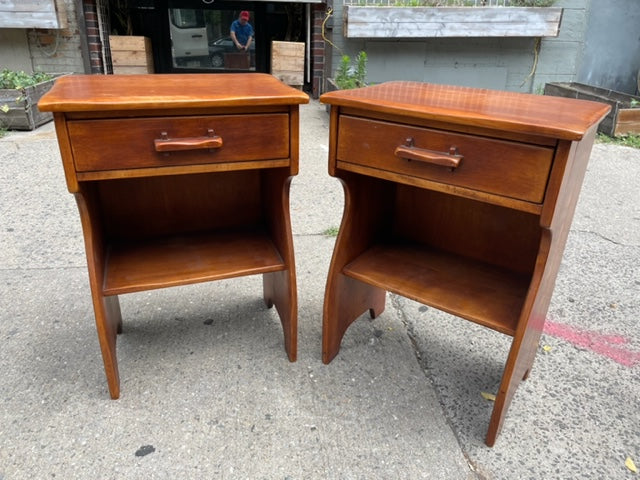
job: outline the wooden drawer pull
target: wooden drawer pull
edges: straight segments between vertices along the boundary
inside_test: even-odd
[[[458,153],[457,147],[452,146],[448,153],[429,150],[415,147],[413,138],[408,138],[405,145],[398,146],[394,152],[397,157],[446,167],[453,169],[457,168],[460,164],[464,156]]]
[[[169,138],[167,132],[162,132],[161,135],[162,138],[153,140],[156,152],[164,152],[190,150],[207,149],[214,149],[222,147],[223,143],[222,137],[215,135],[213,129],[208,129],[208,136],[181,138]]]

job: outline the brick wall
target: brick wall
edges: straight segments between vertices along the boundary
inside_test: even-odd
[[[29,29],[27,33],[29,49],[33,68],[34,71],[42,71],[52,73],[67,72],[84,73],[85,69],[82,53],[82,48],[76,13],[76,2],[72,0],[64,0],[63,4],[65,11],[61,13],[67,17],[67,27],[63,29]]]
[[[103,62],[102,51],[103,46],[100,36],[98,21],[98,15],[96,3],[96,0],[83,0],[84,16],[85,27],[86,31],[87,47],[89,58],[89,63],[90,73],[105,73]]]
[[[325,61],[325,43],[322,34],[322,26],[325,16],[325,5],[319,4],[314,4],[311,11],[312,19],[311,45],[312,69],[312,97],[317,98],[322,91],[322,84],[324,75]]]

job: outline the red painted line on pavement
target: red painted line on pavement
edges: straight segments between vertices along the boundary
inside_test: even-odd
[[[623,346],[630,343],[630,340],[624,336],[612,334],[602,334],[597,332],[579,329],[575,327],[554,322],[547,320],[544,327],[544,333],[560,338],[572,344],[592,351],[603,356],[607,357],[624,366],[629,367],[633,367],[640,363],[640,353],[632,350]]]

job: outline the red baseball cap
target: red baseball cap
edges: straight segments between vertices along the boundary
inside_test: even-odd
[[[241,19],[244,19],[249,20],[250,16],[249,12],[247,11],[241,11],[240,16]]]

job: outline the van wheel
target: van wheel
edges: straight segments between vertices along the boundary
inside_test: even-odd
[[[211,56],[211,65],[215,68],[222,68],[224,65],[224,60],[222,54],[217,53],[212,55]]]

